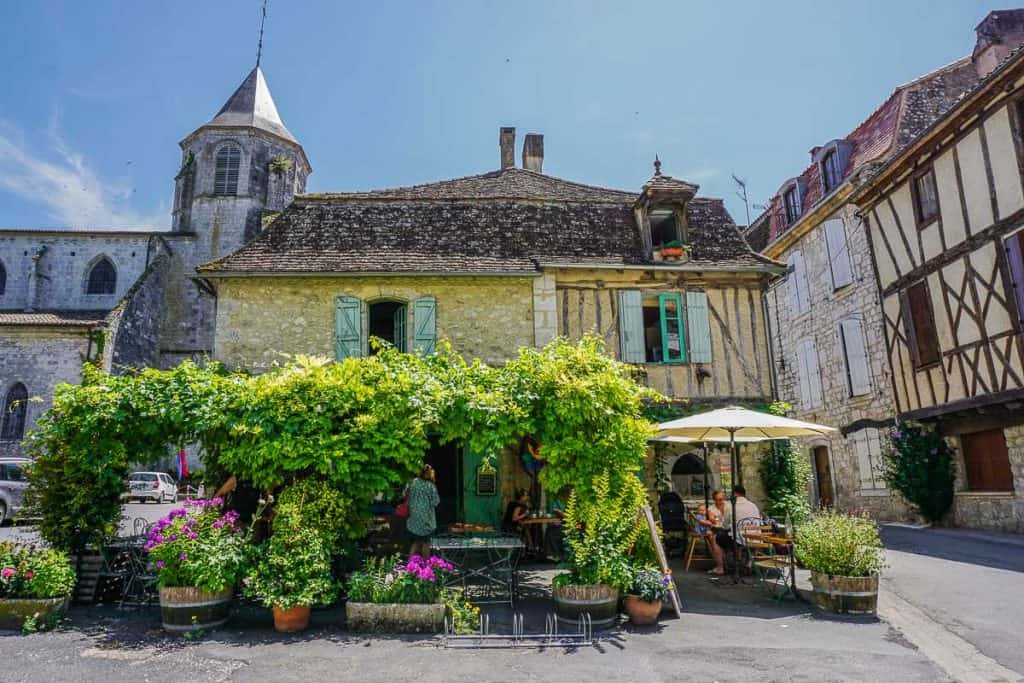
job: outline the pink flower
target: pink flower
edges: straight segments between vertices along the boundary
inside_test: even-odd
[[[17,574],[17,570],[13,568],[9,567],[5,567],[0,572],[0,576],[4,579],[9,579]]]
[[[163,568],[165,565],[164,561],[160,560],[157,560],[155,564],[157,568]]]
[[[179,557],[180,561],[184,561],[188,558],[187,557],[186,553],[181,553]]]
[[[26,579],[31,579],[35,576],[34,572],[29,571],[25,571],[24,575]]]

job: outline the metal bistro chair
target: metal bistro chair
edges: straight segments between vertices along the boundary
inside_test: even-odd
[[[143,547],[145,535],[132,540],[136,541],[127,546],[125,554],[128,570],[121,601],[122,608],[127,600],[139,606],[151,605],[157,596],[157,574]]]
[[[775,551],[775,546],[766,538],[771,532],[771,525],[761,525],[757,519],[757,523],[751,523],[743,526],[741,532],[748,555],[751,568],[757,582],[763,587],[778,601],[790,591],[790,558],[778,556]]]

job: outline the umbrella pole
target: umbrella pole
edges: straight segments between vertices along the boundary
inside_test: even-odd
[[[739,554],[736,512],[736,500],[735,487],[738,481],[733,481],[731,495],[731,520],[733,544],[734,566],[734,577],[737,583],[740,581],[739,563]],[[730,429],[730,447],[732,472],[734,480],[737,472],[737,460],[735,442],[735,429]]]
[[[706,441],[702,446],[703,465],[704,469],[703,475],[704,487],[704,492],[705,506],[706,510],[710,509],[710,501],[708,465],[708,447]]]

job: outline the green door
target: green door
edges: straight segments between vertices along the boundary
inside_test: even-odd
[[[485,493],[478,493],[477,479],[480,468],[484,461],[484,453],[473,452],[469,447],[464,447],[463,452],[463,521],[472,524],[484,524],[499,528],[501,523],[500,494],[500,479],[497,474],[498,464],[496,455],[489,458],[490,465],[495,469],[493,481],[493,489]]]

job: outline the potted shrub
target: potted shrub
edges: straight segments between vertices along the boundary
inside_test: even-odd
[[[644,568],[635,573],[632,584],[625,599],[625,609],[630,618],[631,622],[637,625],[649,625],[657,623],[661,610],[671,582],[671,578],[655,568]]]
[[[21,630],[27,620],[33,620],[38,623],[45,622],[63,613],[66,609],[76,581],[75,572],[67,555],[60,551],[18,544],[3,541],[0,545],[0,629]]]
[[[243,581],[245,594],[258,600],[273,611],[275,629],[280,632],[299,632],[308,627],[312,605],[332,603],[337,594],[337,587],[332,578],[332,559],[329,546],[320,531],[293,524],[287,525],[275,524],[272,536],[256,549],[254,561],[247,576]]]
[[[641,530],[637,514],[645,496],[643,485],[632,474],[623,480],[616,496],[610,494],[610,474],[606,472],[594,478],[592,496],[585,502],[575,491],[570,495],[563,524],[567,549],[567,572],[554,577],[552,592],[557,618],[565,624],[575,625],[581,613],[589,613],[594,627],[610,627],[617,619],[620,593],[632,585],[632,574],[628,554],[635,544]]]
[[[839,613],[852,612],[875,612],[877,605],[878,577],[885,565],[882,547],[876,523],[866,515],[860,516],[824,510],[797,529],[794,546],[797,560],[810,571],[816,601],[821,608]]]
[[[363,569],[352,573],[348,582],[346,610],[347,627],[350,631],[365,632],[438,632],[442,628],[446,611],[444,582],[453,569],[451,564],[436,556],[426,560],[417,555],[402,563],[397,556],[380,559],[368,558]]]
[[[165,629],[172,631],[187,631],[212,628],[224,624],[229,617],[235,586],[243,574],[247,555],[247,534],[238,526],[238,514],[232,510],[221,514],[222,499],[206,500],[186,500],[184,507],[172,510],[154,526],[149,535],[145,548],[157,571],[162,622]]]

